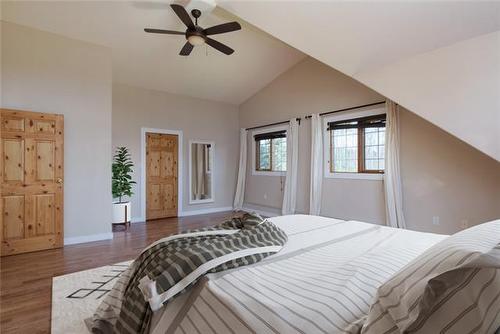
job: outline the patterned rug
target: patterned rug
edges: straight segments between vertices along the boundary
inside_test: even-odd
[[[53,278],[52,287],[52,305],[51,332],[54,334],[65,333],[78,334],[89,333],[83,321],[86,318],[90,317],[93,313],[106,293],[110,290],[122,272],[127,268],[131,261],[127,261],[120,263],[78,272]]]

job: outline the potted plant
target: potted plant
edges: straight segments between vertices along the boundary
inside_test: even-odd
[[[131,206],[129,201],[123,201],[123,197],[125,196],[129,197],[133,195],[132,186],[136,182],[132,180],[133,164],[131,160],[127,147],[118,147],[113,158],[112,171],[112,194],[114,199],[118,199],[118,201],[113,202],[113,224],[128,224],[131,220]]]

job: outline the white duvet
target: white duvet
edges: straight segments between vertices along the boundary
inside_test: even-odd
[[[289,215],[269,219],[288,234],[289,241],[281,251],[257,264],[207,276],[188,293],[180,296],[161,310],[155,313],[151,333],[354,333],[359,331],[378,287],[397,271],[414,258],[447,236],[397,229],[353,221],[345,221],[315,216],[299,215]]]

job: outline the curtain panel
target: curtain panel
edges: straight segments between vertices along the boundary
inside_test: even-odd
[[[283,215],[294,214],[296,209],[297,176],[298,162],[298,122],[296,118],[292,118],[289,123],[289,128],[287,132],[287,166],[286,176],[283,199],[282,212]]]
[[[238,174],[237,184],[236,189],[235,196],[233,204],[233,208],[236,210],[241,210],[243,207],[245,188],[246,173],[247,161],[247,131],[243,127],[240,131],[240,154]]]
[[[400,168],[399,147],[400,143],[399,122],[399,108],[397,104],[387,99],[386,104],[386,126],[385,149],[385,163],[384,184],[386,208],[386,222],[388,226],[400,228],[406,228],[406,225],[403,212],[402,193],[402,188],[400,172]]]
[[[311,164],[310,187],[310,194],[309,213],[312,215],[320,215],[321,207],[322,193],[323,171],[323,130],[321,118],[318,113],[311,116]]]

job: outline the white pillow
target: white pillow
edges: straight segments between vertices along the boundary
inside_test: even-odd
[[[440,242],[409,263],[378,289],[377,294],[362,329],[362,333],[417,333],[421,334],[440,333],[494,333],[500,326],[500,220],[475,226],[455,234]]]

